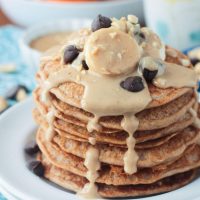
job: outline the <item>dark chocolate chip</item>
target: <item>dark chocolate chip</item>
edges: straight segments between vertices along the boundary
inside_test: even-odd
[[[64,63],[66,64],[71,63],[77,58],[79,54],[79,50],[73,45],[71,45],[67,47],[64,52]]]
[[[40,161],[33,161],[31,162],[30,162],[28,166],[31,171],[36,175],[40,177],[43,177],[44,175],[45,170],[44,167]]]
[[[26,93],[29,93],[29,90],[23,85],[16,85],[18,86],[14,86],[8,90],[5,96],[8,100],[9,99],[16,100],[16,96],[18,92],[20,89],[24,89]]]
[[[83,68],[86,70],[90,69],[89,68],[85,60],[83,60],[82,63]]]
[[[195,66],[198,62],[199,64],[200,60],[196,58],[191,58],[193,59],[190,59],[193,66]]]
[[[120,86],[126,90],[130,91],[131,92],[138,92],[144,89],[144,85],[141,77],[137,76],[133,76],[135,77],[129,77],[125,79],[125,80],[120,83]]]
[[[145,36],[144,33],[140,32],[139,35],[141,38],[145,40]]]
[[[152,71],[148,69],[144,68],[143,71],[143,76],[147,82],[151,82],[156,76],[158,72],[158,70],[154,70]]]
[[[39,152],[39,148],[37,144],[33,141],[32,141],[28,143],[24,150],[26,154],[30,155],[31,156],[32,156]]]
[[[91,26],[93,32],[94,32],[102,28],[108,28],[110,27],[112,22],[110,18],[100,15],[99,15],[93,20],[92,24],[92,28]]]
[[[139,44],[140,44],[145,41],[145,35],[141,32],[137,33],[135,33],[135,38],[138,43]]]

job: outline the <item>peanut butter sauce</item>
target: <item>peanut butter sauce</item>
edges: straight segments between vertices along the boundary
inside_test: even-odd
[[[81,191],[79,191],[78,196],[85,199],[99,199],[101,198],[98,193],[98,188],[95,183],[95,182],[98,177],[99,176],[98,171],[100,168],[99,156],[99,152],[96,148],[92,147],[90,147],[86,153],[86,156],[84,164],[88,170],[86,174],[86,177],[89,181],[89,183],[85,184],[85,185]]]
[[[165,63],[166,65],[166,69],[165,73],[157,77],[153,80],[153,84],[158,87],[161,88],[167,88],[171,87],[175,88],[188,87],[195,87],[197,83],[198,79],[197,75],[194,70],[186,67],[181,66],[176,64],[170,63]]]

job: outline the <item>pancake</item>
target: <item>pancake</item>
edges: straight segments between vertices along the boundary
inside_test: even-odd
[[[194,169],[200,166],[200,149],[199,145],[193,145],[188,148],[185,152],[183,156],[176,161],[171,164],[165,166],[165,169],[164,167],[146,168],[141,169],[136,173],[132,175],[128,175],[124,173],[123,168],[112,165],[103,165],[102,169],[99,172],[99,176],[97,180],[96,179],[97,183],[101,183],[109,185],[125,185],[150,184],[156,182],[161,179],[180,173],[188,171],[192,169]],[[63,162],[61,161],[61,157],[59,157],[56,162],[48,159],[47,157],[47,159],[50,163],[58,167],[63,169],[80,176],[86,176],[86,170],[82,164],[81,166],[81,162],[75,164],[74,168],[69,166],[68,166],[67,162]],[[72,163],[69,164],[73,165]]]
[[[174,101],[159,107],[146,110],[141,112],[136,115],[140,122],[138,130],[150,130],[162,128],[168,126],[172,124],[178,120],[194,105],[195,101],[193,92],[189,92]],[[52,102],[55,107],[57,111],[55,114],[57,118],[61,119],[69,123],[72,123],[79,126],[86,127],[87,123],[92,117],[89,113],[77,108],[71,106],[58,100],[53,97]],[[109,129],[104,129],[101,131],[108,132],[113,132],[113,128],[115,133],[117,128],[117,130],[122,130],[121,124],[122,116],[113,117],[107,116],[109,117],[104,117],[100,118],[99,123],[104,127]],[[45,107],[41,103],[38,98],[37,94],[38,90],[36,90],[34,99],[38,106],[40,110],[45,110]]]
[[[54,122],[54,128],[57,133],[61,136],[69,139],[73,139],[81,142],[85,142],[88,141],[89,137],[93,137],[95,138],[97,143],[107,143],[111,145],[119,145],[123,146],[126,145],[126,141],[125,141],[128,135],[125,131],[118,132],[114,133],[105,133],[93,131],[94,132],[90,133],[84,128],[64,121],[57,118]],[[134,135],[136,139],[136,143],[144,143],[139,146],[142,148],[151,144],[153,143],[151,142],[157,143],[158,140],[160,145],[162,141],[163,136],[165,138],[170,138],[175,132],[179,132],[193,123],[194,119],[194,117],[192,117],[190,113],[186,113],[183,118],[179,121],[171,125],[161,129],[152,130],[148,131],[136,131]],[[48,127],[48,124],[36,108],[33,111],[33,115],[36,122],[40,125],[44,127]],[[150,141],[146,143],[148,144],[145,144],[146,141]],[[152,140],[156,140],[157,141],[152,141]],[[139,145],[135,146],[138,147]],[[161,138],[161,140],[158,139]]]
[[[61,120],[57,120],[54,124],[55,128],[55,131],[60,135],[64,137],[69,139],[73,139],[84,142],[87,142],[90,137],[91,137],[95,138],[97,143],[107,143],[111,145],[119,145],[123,146],[127,144],[126,143],[127,133],[122,131],[110,134],[104,133],[100,133],[96,132],[90,133],[87,130],[77,126],[66,124]],[[155,140],[164,137],[165,135],[169,137],[174,133],[180,131],[193,123],[194,119],[193,116],[186,121],[180,121],[183,123],[176,123],[167,127],[167,128],[160,129],[148,131],[139,131],[135,133],[134,137],[136,138],[136,142],[137,144],[143,142],[144,144],[146,140],[147,142],[151,139],[150,144],[152,140]],[[76,129],[71,129],[71,127]],[[139,135],[137,138],[137,134]]]
[[[175,136],[165,143],[159,146],[146,149],[142,149],[140,150],[136,148],[136,151],[139,156],[138,167],[151,167],[162,163],[163,162],[167,162],[175,159],[181,155],[188,146],[194,143],[200,139],[200,134],[192,130],[188,130],[184,130],[184,132]],[[123,166],[124,163],[123,160],[124,155],[127,150],[126,148],[117,147],[105,145],[96,145],[99,150],[100,154],[99,158],[101,162],[115,165],[119,165]],[[60,146],[63,151],[70,153],[79,157],[85,158],[85,155],[90,145],[86,143],[80,142],[73,140],[66,139],[58,137],[54,137],[54,142]]]
[[[183,186],[187,184],[193,180],[197,175],[197,171],[196,170],[192,170],[187,172],[174,175],[175,176],[168,177],[152,184],[145,185],[139,184],[141,185],[131,185],[117,186],[101,184],[98,184],[99,192],[101,196],[106,198],[125,197],[130,197],[143,196],[166,192],[174,190]],[[57,167],[51,164],[48,160],[43,157],[45,156],[39,156],[39,160],[42,161],[42,162],[45,167],[45,177],[49,180],[61,186],[62,187],[72,191],[76,192],[80,191],[87,182],[87,181],[88,180],[83,177],[73,174],[70,172]]]
[[[182,139],[179,134],[176,138],[171,139],[171,141],[158,147],[153,148],[142,151],[138,150],[139,159],[137,165],[139,167],[151,167],[162,164],[162,163],[171,162],[179,158],[183,153],[189,145],[193,144],[198,141],[200,136],[198,131],[190,130],[191,132],[187,131],[184,133]],[[72,141],[65,140],[70,143],[67,145],[65,144],[58,146],[57,143],[49,143],[45,142],[44,131],[40,128],[37,134],[37,142],[47,158],[51,158],[53,163],[57,161],[56,155],[64,160],[63,162],[70,163],[74,162],[74,166],[76,162],[80,162],[85,156],[87,149],[84,144],[76,141]],[[127,149],[121,148],[104,146],[100,145],[100,154],[99,159],[105,163],[123,166],[123,156],[126,150]],[[84,166],[80,167],[84,169]]]

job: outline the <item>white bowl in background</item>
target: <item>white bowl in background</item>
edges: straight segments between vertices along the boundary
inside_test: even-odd
[[[83,19],[65,19],[50,21],[52,22],[41,23],[37,25],[33,26],[26,30],[22,36],[19,41],[20,48],[21,50],[22,58],[25,64],[32,69],[33,73],[37,71],[39,66],[40,58],[42,54],[41,52],[37,50],[30,47],[30,44],[33,40],[45,35],[52,33],[61,32],[69,32],[77,30],[81,28],[88,27],[92,26],[91,25],[92,20],[90,19],[85,19],[81,18]]]
[[[136,14],[139,18],[142,23],[144,18],[143,15],[143,0],[121,0],[103,1],[95,2],[73,3],[63,3],[49,2],[34,0],[0,0],[3,11],[7,14],[7,16],[11,19],[16,23],[23,26],[28,26],[45,21],[49,21],[62,18],[93,18],[99,14],[111,17],[116,17],[125,16],[128,14]]]

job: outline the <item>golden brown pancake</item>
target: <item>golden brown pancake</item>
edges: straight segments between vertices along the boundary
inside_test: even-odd
[[[193,171],[188,171],[184,173],[180,173],[173,176],[168,177],[158,181],[152,184],[148,184],[144,185],[145,184],[133,185],[127,185],[117,186],[102,184],[98,184],[99,192],[102,197],[107,197],[109,198],[122,197],[143,196],[160,193],[171,191],[181,187],[187,184],[193,180],[196,176],[197,175],[197,171],[195,170],[191,170]],[[51,181],[69,190],[77,192],[80,191],[83,186],[87,183],[87,179],[83,177],[74,174],[66,170],[64,170],[51,164],[44,156],[39,156],[39,161],[40,159],[45,167],[45,177]]]
[[[42,152],[48,160],[55,165],[79,175],[86,173],[86,169],[83,163],[84,159],[80,157],[81,155],[77,156],[62,150],[56,143],[51,143],[45,142],[44,135],[40,128],[37,134],[37,142]],[[173,148],[169,146],[166,150],[160,147],[159,152],[158,149],[154,149],[148,153],[144,155],[143,151],[141,156],[138,151],[140,160],[138,162],[138,167],[147,167],[147,164],[152,167],[161,164],[169,162],[173,164],[172,165],[171,170],[175,169],[175,166],[173,162],[179,158],[183,160],[184,156],[181,156],[184,154],[193,156],[197,158],[194,162],[195,162],[195,166],[199,164],[200,160],[198,156],[200,152],[199,153],[200,147],[197,145],[195,145],[195,148],[192,148],[194,143],[196,143],[189,139],[191,143],[191,147],[184,144],[180,145],[184,148],[180,149],[173,146],[177,144],[172,145]],[[103,167],[102,171],[106,173],[106,178],[116,182],[117,176],[123,175],[130,178],[136,176],[139,172],[130,176],[125,174],[123,170],[123,166],[110,165],[109,169],[107,164],[105,170]],[[184,167],[186,167],[186,163],[179,165],[180,170],[184,170]],[[117,151],[115,155],[115,159],[119,161],[120,154],[119,156]],[[148,174],[152,171],[156,171],[151,168],[146,168]],[[77,150],[81,149],[84,154],[85,149],[81,147],[80,148],[76,147]],[[111,161],[111,157],[110,153],[107,153],[108,159],[109,157]],[[175,157],[168,157],[164,155],[172,155]],[[136,179],[138,181],[142,181],[141,177]],[[115,175],[115,179],[111,178],[112,173],[114,177]],[[196,139],[199,140],[199,132]],[[188,167],[192,167],[189,165],[192,163],[188,163]],[[103,156],[102,157],[100,153],[100,160],[101,160]],[[188,151],[192,149],[194,152]],[[173,153],[168,151],[174,151]],[[185,151],[188,152],[190,153],[185,153]],[[169,172],[168,169],[165,171]],[[190,134],[188,131],[188,135]],[[118,165],[121,163],[117,163]],[[170,165],[166,166],[169,167]],[[81,156],[84,157],[84,155]],[[178,141],[174,142],[175,143]]]
[[[150,130],[162,128],[168,126],[172,124],[181,118],[194,104],[195,100],[193,92],[189,92],[176,99],[176,100],[162,106],[142,111],[136,115],[140,122],[138,130]],[[57,111],[56,113],[56,117],[65,121],[69,123],[72,123],[79,126],[86,127],[87,122],[92,118],[91,114],[80,109],[76,108],[64,103],[59,100],[52,97],[52,102],[55,107]],[[101,117],[99,123],[105,128],[101,131],[106,132],[113,132],[113,128],[115,133],[117,129],[118,130],[122,130],[121,124],[122,116],[118,116],[114,117],[109,116],[107,117]],[[34,96],[39,109],[43,112],[45,109],[45,107],[38,98],[37,92],[40,90],[36,90]]]
[[[99,143],[106,143],[111,144],[109,145],[115,144],[123,146],[126,145],[127,132],[123,131],[112,133],[105,133],[94,131],[90,133],[84,128],[62,120],[58,119],[57,118],[54,122],[55,131],[60,135],[66,138],[84,142],[88,141],[89,137],[95,137],[98,144]],[[192,117],[190,113],[186,113],[181,120],[171,125],[161,129],[158,129],[146,131],[137,131],[133,134],[136,139],[137,144],[142,142],[143,144],[139,145],[143,147],[147,146],[153,143],[162,142],[163,138],[168,138],[175,134],[179,132],[193,123],[194,119],[194,117]],[[44,118],[42,116],[37,109],[34,109],[33,114],[34,118],[38,124],[44,127],[47,127],[48,125]],[[144,143],[147,142],[147,144]],[[139,146],[138,144],[137,147]]]

